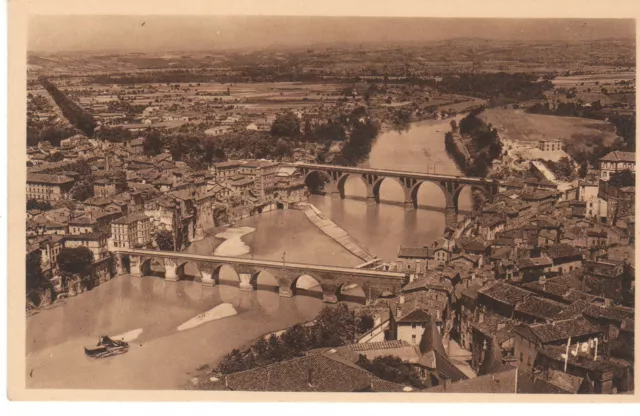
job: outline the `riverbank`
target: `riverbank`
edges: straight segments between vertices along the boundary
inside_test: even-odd
[[[350,252],[361,259],[365,262],[370,262],[378,258],[360,243],[355,240],[350,234],[331,220],[325,217],[313,204],[307,203],[298,203],[293,207],[303,211],[308,219],[323,232]]]

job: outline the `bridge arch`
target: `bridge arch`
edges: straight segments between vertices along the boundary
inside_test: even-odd
[[[484,186],[472,184],[462,184],[456,188],[453,194],[452,201],[455,208],[455,212],[459,214],[460,208],[460,196],[465,189],[469,189],[471,192],[472,203],[471,210],[476,210],[477,209],[475,201],[473,195],[474,192],[480,192],[483,196],[486,201],[491,201],[493,197],[491,190],[489,186]]]
[[[324,290],[323,283],[322,279],[307,273],[305,273],[298,276],[292,280],[291,284],[290,289],[293,295],[298,295],[314,297],[322,299]]]
[[[365,178],[360,174],[343,173],[339,177],[337,181],[337,188],[341,198],[343,199],[346,197],[345,192],[345,185],[347,180],[352,176],[360,178],[365,187],[367,194],[370,187]]]
[[[413,203],[415,208],[418,208],[419,204],[418,195],[420,189],[423,184],[432,184],[441,190],[444,197],[445,205],[444,209],[448,206],[452,206],[453,202],[452,196],[442,184],[436,181],[418,181],[411,189],[410,194],[411,192],[411,200]]]
[[[213,267],[212,278],[216,284],[222,284],[234,286],[240,286],[240,278],[239,274],[233,266],[228,264],[218,264]]]
[[[189,280],[193,281],[197,280],[201,280],[201,275],[200,270],[198,264],[194,261],[189,261],[181,259],[176,261],[176,273],[180,280]]]
[[[362,286],[353,282],[346,282],[339,285],[336,291],[337,300],[341,301],[357,303],[365,305],[367,300],[367,296]]]
[[[271,273],[265,270],[260,270],[252,274],[250,282],[253,289],[256,290],[261,290],[275,292],[279,292],[279,286],[278,279]]]
[[[408,202],[410,197],[409,190],[403,182],[399,178],[395,177],[383,177],[385,176],[377,178],[373,183],[372,190],[372,195],[376,202],[376,203],[380,203],[382,199],[381,194],[381,189],[382,185],[385,180],[389,180],[398,184],[403,192],[403,196],[404,200],[399,202],[404,202],[404,203]]]
[[[329,173],[325,171],[321,170],[303,170],[302,172],[304,175],[304,182],[307,187],[311,191],[316,191],[326,187],[327,184],[332,184],[333,180]],[[316,177],[315,182],[313,181]]]

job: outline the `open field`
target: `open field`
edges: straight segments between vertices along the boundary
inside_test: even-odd
[[[575,141],[602,138],[605,144],[612,144],[617,137],[614,126],[604,121],[589,119],[534,114],[530,114],[520,110],[488,109],[481,114],[481,118],[490,123],[498,129],[501,135],[517,142],[535,142],[539,140],[552,140],[561,139],[566,145]]]

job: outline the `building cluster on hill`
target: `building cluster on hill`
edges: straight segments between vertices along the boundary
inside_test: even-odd
[[[545,180],[531,179],[504,184],[502,191],[431,245],[399,248],[396,268],[409,276],[405,285],[396,293],[387,292],[368,306],[376,315],[374,327],[359,338],[358,343],[309,353],[304,357],[221,377],[209,389],[276,391],[401,391],[495,393],[609,394],[631,392],[634,388],[634,303],[635,281],[634,244],[634,188],[615,186],[602,179],[599,184],[581,183],[568,192]],[[375,363],[375,358],[394,357],[412,368],[422,387],[408,382],[377,383],[379,374],[370,368],[368,373],[358,360],[363,356]],[[326,386],[332,372],[353,372],[342,385]],[[596,200],[610,208],[604,215],[585,209],[585,204]],[[286,380],[287,388],[272,380]]]

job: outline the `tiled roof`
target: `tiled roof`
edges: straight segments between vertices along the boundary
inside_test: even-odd
[[[580,336],[601,333],[600,329],[582,317],[578,317],[578,318],[561,321],[557,321],[552,323],[532,325],[528,326],[529,330],[536,336],[538,340],[544,344],[568,339],[570,337],[576,337]],[[515,330],[517,333],[520,327],[517,327]]]
[[[95,196],[84,201],[85,206],[86,205],[97,205],[95,206],[106,205],[112,203],[111,199],[106,198],[98,196]]]
[[[631,162],[635,163],[635,152],[614,151],[602,157],[600,160],[605,161],[614,161]]]
[[[139,221],[143,221],[149,218],[148,216],[142,213],[133,213],[126,216],[117,219],[112,222],[112,224],[130,224]]]
[[[495,340],[499,344],[513,337],[513,332],[516,322],[502,316],[493,314],[486,314],[483,322],[473,323],[472,327],[480,332],[487,337]]]
[[[583,311],[590,305],[587,301],[579,299],[575,301],[558,313],[555,317],[556,320],[574,319],[582,315]]]
[[[478,290],[478,293],[506,304],[514,305],[522,300],[529,295],[533,293],[531,292],[503,282],[495,282],[494,284],[482,288]]]
[[[431,288],[435,290],[439,290],[449,292],[451,292],[453,288],[451,282],[448,278],[440,279],[439,276],[429,275],[428,276],[417,279],[412,282],[410,282],[402,288],[402,292],[406,292],[419,289],[427,289]]]
[[[535,258],[521,258],[517,260],[517,266],[521,269],[525,268],[538,267],[548,267],[553,265],[552,260],[547,257],[537,257]]]
[[[27,183],[38,183],[59,185],[68,183],[73,182],[73,179],[67,176],[61,175],[41,174],[31,173],[27,175]]]
[[[471,251],[477,251],[482,252],[487,248],[487,243],[479,239],[466,237],[462,237],[455,242],[457,246],[464,250]]]
[[[498,373],[485,375],[449,384],[445,390],[445,385],[441,384],[437,386],[425,389],[424,391],[430,393],[441,393],[445,392],[450,393],[513,393],[515,390],[516,368],[510,368]]]
[[[551,246],[546,249],[546,252],[549,257],[553,259],[564,258],[569,257],[580,256],[580,252],[574,247],[568,244],[562,243],[556,244]]]
[[[69,225],[89,225],[96,224],[97,220],[93,217],[81,216],[82,217],[75,218],[69,221]]]
[[[406,341],[400,340],[393,340],[391,341],[383,341],[379,342],[367,343],[353,344],[348,346],[351,350],[356,351],[362,351],[377,350],[395,348],[399,348],[410,345]]]
[[[379,391],[402,391],[404,386],[381,380],[365,370],[355,365],[342,360],[338,357],[331,357],[326,354],[315,354],[281,362],[266,366],[227,375],[226,380],[229,389],[239,391],[274,391],[307,392],[353,392],[370,390]]]
[[[401,316],[401,317],[397,322],[407,323],[420,322],[430,322],[431,317],[429,313],[422,309],[416,308],[410,312],[405,315]]]
[[[630,315],[618,309],[611,307],[606,307],[590,304],[583,310],[583,314],[588,317],[597,319],[601,318],[622,323],[626,319],[633,318],[633,314]]]
[[[389,355],[400,358],[403,362],[418,363],[421,354],[417,346],[411,345],[405,341],[383,341],[381,342],[352,344],[331,349],[324,349],[321,353],[329,356],[329,358],[341,357],[351,363],[356,363],[361,354],[372,360],[378,357]]]
[[[430,256],[430,252],[429,248],[425,247],[412,247],[400,246],[398,253],[398,258],[415,258],[426,259],[434,256]]]
[[[599,371],[616,371],[625,367],[624,365],[621,365],[612,360],[606,360],[599,353],[597,360],[595,360],[591,357],[580,354],[576,356],[569,354],[568,364],[571,366],[575,366],[583,369]],[[563,346],[548,345],[537,349],[538,353],[550,358],[562,362],[565,360],[563,356],[566,352],[566,346],[562,345]]]
[[[544,319],[549,319],[553,318],[557,315],[564,309],[565,305],[549,300],[533,296],[527,298],[515,307],[515,311],[537,318]]]

